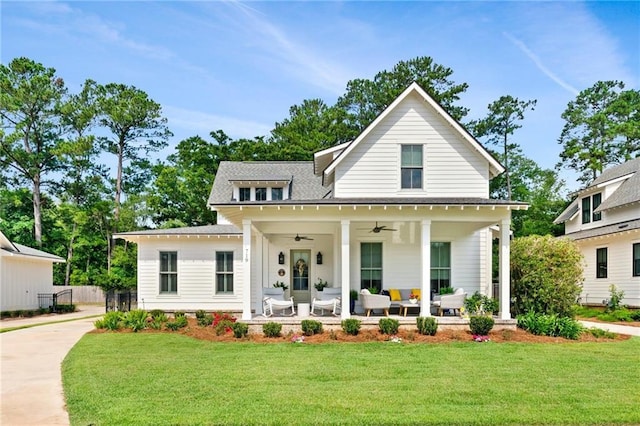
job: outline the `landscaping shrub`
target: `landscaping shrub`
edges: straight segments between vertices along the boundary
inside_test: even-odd
[[[438,326],[436,319],[432,317],[418,317],[416,321],[417,321],[417,327],[420,334],[433,336],[436,334]]]
[[[470,330],[473,335],[482,336],[487,336],[492,329],[495,323],[492,317],[485,316],[471,316],[469,322]]]
[[[94,321],[94,326],[98,329],[106,329],[104,321],[101,319]]]
[[[351,318],[340,321],[341,322],[341,326],[344,332],[350,335],[358,335],[361,327],[361,321],[357,319]]]
[[[640,310],[635,310],[630,313],[630,316],[633,321],[640,321]]]
[[[561,337],[574,340],[578,338],[582,332],[583,328],[580,323],[568,317],[562,317],[554,314],[550,315],[529,312],[528,314],[517,316],[517,326],[535,335],[543,335],[555,337]]]
[[[73,304],[59,304],[57,305],[56,306],[56,313],[71,313],[76,311],[76,306]]]
[[[199,317],[197,311],[196,314],[197,324],[202,327],[212,326],[214,319],[213,315],[207,313],[201,314]]]
[[[216,312],[213,316],[213,320],[212,325],[214,328],[217,335],[221,335],[232,331],[232,326],[238,319],[232,315],[228,313]]]
[[[585,331],[597,338],[602,338],[615,339],[616,335],[615,333],[605,330],[597,328],[590,328]]]
[[[131,329],[135,332],[139,331],[145,328],[147,324],[147,312],[144,310],[135,309],[137,310],[132,310],[126,313],[123,320],[124,326]]]
[[[234,322],[231,327],[233,332],[234,337],[239,338],[247,337],[249,328],[248,324],[240,322]]]
[[[178,330],[179,328],[183,328],[187,326],[188,322],[186,317],[183,312],[182,315],[176,315],[175,319],[172,321],[168,321],[165,325],[166,328],[171,330],[174,331]],[[176,314],[178,314],[177,311]]]
[[[186,315],[184,311],[175,311],[174,314],[174,318],[176,318],[176,319],[180,317],[186,317]]]
[[[102,321],[105,329],[113,331],[118,330],[122,327],[122,323],[123,317],[122,313],[118,311],[110,311],[105,314]]]
[[[379,321],[379,329],[383,334],[390,335],[394,335],[398,333],[399,327],[399,321],[395,319],[391,318],[381,318]]]
[[[164,321],[168,320],[164,311],[159,309],[154,309],[149,312],[150,316],[154,319],[159,318],[163,318],[164,316]]]
[[[619,292],[616,287],[613,283],[609,288],[610,296],[607,305],[606,312],[613,312],[621,308],[621,301],[624,297],[624,291],[620,290]]]
[[[568,316],[572,316],[572,307],[575,303],[580,292],[583,279],[582,262],[582,256],[575,242],[568,239],[557,239],[551,236],[533,236],[515,238],[511,245],[511,294],[514,299],[513,310],[518,316],[530,312]]]
[[[267,337],[279,337],[282,329],[282,325],[280,323],[272,322],[268,322],[263,325],[263,332],[266,338]]]
[[[302,331],[304,335],[309,336],[316,334],[321,334],[323,331],[323,327],[321,322],[314,320],[305,319],[301,321],[301,325]]]
[[[491,298],[476,291],[473,295],[465,299],[464,304],[466,311],[471,315],[481,315],[486,313],[491,314],[497,313],[499,309],[499,304],[498,300]]]

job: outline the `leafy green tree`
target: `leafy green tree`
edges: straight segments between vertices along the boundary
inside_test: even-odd
[[[45,180],[46,175],[59,169],[60,163],[57,150],[61,142],[59,120],[59,105],[66,93],[63,80],[55,75],[55,69],[48,68],[27,58],[16,58],[7,65],[0,64],[0,117],[1,121],[0,142],[0,164],[11,177],[13,183],[19,186],[28,183],[32,188],[32,195],[34,226],[34,238],[37,245],[42,246],[42,187],[49,183]]]
[[[488,105],[488,115],[482,119],[471,123],[471,125],[477,137],[486,137],[487,141],[502,148],[502,152],[501,159],[506,169],[504,174],[506,186],[506,196],[508,200],[512,200],[512,193],[510,173],[510,153],[519,146],[511,140],[513,135],[516,130],[522,127],[520,123],[524,118],[525,111],[529,110],[533,110],[536,104],[536,100],[522,101],[509,95],[505,95]]]
[[[348,114],[347,121],[350,131],[341,140],[346,141],[356,136],[367,126],[407,88],[414,80],[447,111],[455,120],[461,120],[467,113],[469,109],[455,105],[461,95],[468,87],[467,83],[457,84],[450,79],[453,70],[438,64],[430,57],[422,56],[406,61],[399,61],[390,72],[386,70],[377,73],[373,80],[361,79],[350,80],[347,84],[346,93],[338,99],[336,106]]]
[[[636,156],[640,154],[638,139],[639,132],[638,128],[640,109],[639,94],[635,91],[621,92],[625,83],[618,81],[598,81],[591,87],[580,92],[574,101],[570,102],[561,117],[566,121],[558,142],[564,147],[560,155],[561,160],[556,167],[572,169],[581,174],[579,180],[584,183],[592,181],[608,166]]]
[[[573,307],[580,293],[583,279],[582,260],[582,255],[576,243],[570,239],[547,236],[534,236],[515,238],[511,245],[511,294],[515,301],[512,309],[517,315],[532,312],[544,314],[556,314],[560,316],[571,316]]]

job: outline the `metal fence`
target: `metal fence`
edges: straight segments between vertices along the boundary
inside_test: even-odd
[[[71,289],[67,289],[56,293],[38,293],[38,298],[39,308],[44,309],[49,309],[51,313],[55,313],[61,310],[60,307],[63,305],[71,307],[73,304],[73,293]],[[70,309],[66,308],[62,312],[66,312]]]
[[[118,311],[127,312],[133,309],[137,309],[137,291],[110,290],[105,293],[105,312],[114,311]]]

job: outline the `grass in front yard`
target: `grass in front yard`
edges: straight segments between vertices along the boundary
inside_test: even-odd
[[[171,334],[104,333],[85,335],[63,362],[63,383],[72,425],[120,425],[303,424],[585,424],[640,424],[638,377],[640,373],[640,338],[607,343],[529,344],[503,343],[402,344],[387,342],[352,344],[345,343],[311,344],[278,343],[274,344],[208,342]]]

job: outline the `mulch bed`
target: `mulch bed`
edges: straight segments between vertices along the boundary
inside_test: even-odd
[[[240,342],[275,343],[290,342],[293,335],[286,335],[276,338],[267,338],[261,333],[253,333],[243,339],[236,339],[231,332],[218,336],[212,326],[204,327],[198,326],[194,318],[188,318],[189,325],[177,331],[164,330],[160,331],[145,329],[139,333],[176,333],[202,340],[220,342]],[[614,342],[628,339],[632,336],[624,335],[616,335],[616,339],[596,338],[588,333],[583,333],[579,340],[569,340],[564,338],[533,335],[521,329],[511,330],[492,331],[489,335],[490,342],[501,343],[509,342],[534,343],[564,343],[597,342]],[[405,330],[401,329],[396,336],[402,339],[402,343],[415,344],[425,343],[436,344],[445,344],[455,342],[470,342],[474,339],[470,331],[452,330],[439,330],[435,336],[427,336],[419,334],[416,330]],[[387,341],[391,337],[372,330],[363,330],[356,336],[349,335],[340,330],[335,331],[324,331],[322,334],[304,337],[305,343],[332,343],[337,342],[356,343],[382,341]],[[107,332],[103,330],[94,330],[94,333]],[[131,330],[122,330],[123,333],[131,333]]]

